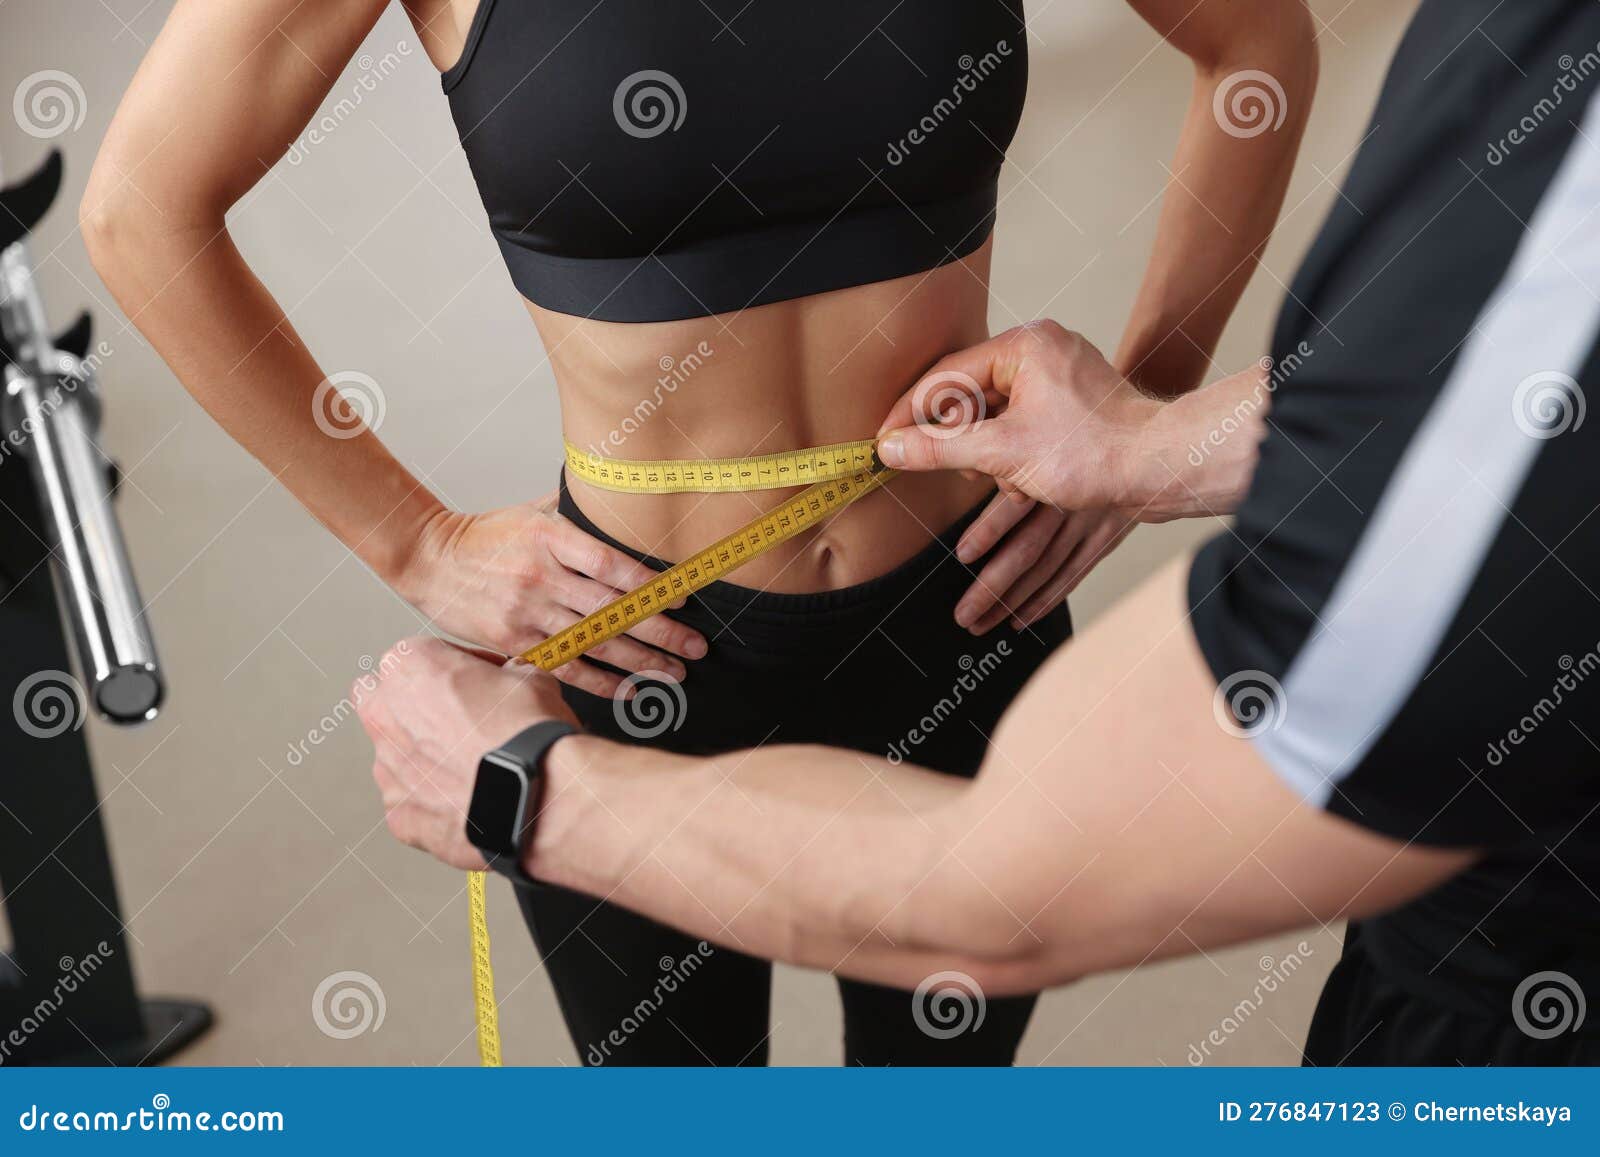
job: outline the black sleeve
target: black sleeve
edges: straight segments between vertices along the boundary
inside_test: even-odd
[[[1366,827],[1405,840],[1481,848],[1558,841],[1600,808],[1600,432],[1585,420],[1587,394],[1600,384],[1595,348],[1600,322],[1600,104],[1570,106],[1485,159],[1484,142],[1496,143],[1549,85],[1545,56],[1595,31],[1592,13],[1568,26],[1524,8],[1499,44],[1525,63],[1520,71],[1469,44],[1428,70],[1401,58],[1376,117],[1382,128],[1356,162],[1341,200],[1294,286],[1276,337],[1270,429],[1237,523],[1201,548],[1188,579],[1194,634],[1218,683],[1218,722],[1244,736],[1301,797]],[[1427,91],[1404,78],[1431,72]]]

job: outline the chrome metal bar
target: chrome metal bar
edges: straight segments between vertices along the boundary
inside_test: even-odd
[[[0,326],[16,360],[5,367],[3,409],[5,451],[26,457],[38,493],[58,588],[68,615],[90,701],[105,718],[119,724],[154,719],[165,691],[154,644],[112,501],[112,466],[97,444],[100,404],[93,368],[53,346],[25,241],[0,250]]]

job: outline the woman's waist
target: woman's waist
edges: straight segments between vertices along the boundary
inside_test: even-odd
[[[872,437],[900,395],[944,355],[985,339],[987,245],[965,261],[913,278],[862,286],[722,316],[656,325],[603,325],[536,313],[561,389],[563,438],[578,450],[600,458],[643,461],[747,458]],[[990,485],[951,474],[900,476],[826,522],[741,568],[737,583],[782,593],[830,590],[868,581],[907,561],[978,501]],[[781,504],[795,489],[728,494],[646,494],[614,492],[569,476],[573,497],[599,528],[634,550],[679,561]]]
[[[951,472],[898,476],[832,517],[818,529],[804,532],[739,568],[729,585],[779,596],[847,590],[883,578],[930,549],[986,497],[993,485],[985,479],[969,480]],[[570,512],[581,512],[583,524],[637,555],[669,563],[681,561],[766,513],[778,508],[801,487],[733,493],[640,494],[599,488],[567,472],[563,481],[563,498]]]

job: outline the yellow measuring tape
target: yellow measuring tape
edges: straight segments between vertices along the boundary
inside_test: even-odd
[[[872,469],[876,461],[873,440],[862,440],[754,457],[640,461],[616,460],[587,452],[567,442],[565,446],[567,471],[591,484],[614,490],[646,494],[740,492],[781,488],[843,478]]]
[[[486,908],[486,883],[484,871],[469,872],[468,885],[469,915],[471,929],[473,981],[478,1046],[481,1066],[501,1067],[500,1041]]]
[[[573,474],[603,488],[639,493],[738,492],[812,484],[779,506],[519,655],[519,660],[550,671],[588,652],[768,551],[810,529],[881,486],[896,473],[878,462],[870,439],[760,457],[658,461],[621,461],[590,454],[567,444],[565,461]],[[486,912],[484,872],[472,872],[468,883],[478,1047],[483,1066],[500,1066],[500,1043]]]

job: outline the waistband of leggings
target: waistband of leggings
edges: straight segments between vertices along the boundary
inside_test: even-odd
[[[937,570],[946,565],[968,582],[969,568],[954,557],[954,549],[963,532],[975,521],[991,497],[987,496],[934,537],[921,551],[884,574],[861,583],[825,591],[797,593],[771,592],[718,580],[694,596],[713,609],[741,613],[747,622],[750,615],[781,621],[803,616],[814,621],[818,616],[845,615],[859,611],[875,611],[902,601],[918,591]],[[558,510],[570,521],[595,538],[658,571],[668,569],[669,562],[631,548],[604,532],[581,510],[569,492],[563,470],[560,481]]]

